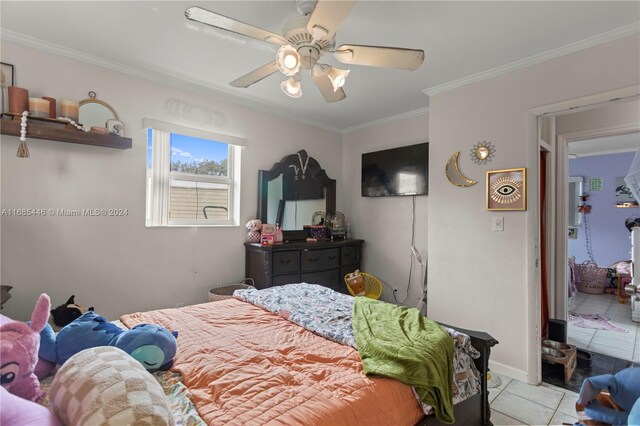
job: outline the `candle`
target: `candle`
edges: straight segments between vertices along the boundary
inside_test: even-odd
[[[60,113],[62,117],[70,118],[71,120],[78,121],[79,113],[79,103],[69,100],[62,100],[60,104]]]
[[[29,111],[29,103],[28,90],[18,87],[14,86],[10,86],[8,89],[8,105],[9,113],[17,114],[21,114],[25,111]]]
[[[53,118],[54,120],[57,116],[56,115],[56,99],[54,98],[43,96],[42,98],[48,101],[49,101],[49,118]]]
[[[29,98],[29,111],[32,116],[49,117],[49,101],[44,99],[36,98]]]

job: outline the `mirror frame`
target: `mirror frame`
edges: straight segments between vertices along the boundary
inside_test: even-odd
[[[276,162],[270,170],[259,170],[258,195],[258,209],[257,216],[263,223],[267,223],[268,187],[268,182],[276,178],[287,171],[291,165],[299,166],[301,159],[308,158],[306,173],[318,180],[325,189],[325,199],[326,207],[325,211],[327,215],[334,215],[336,210],[336,180],[329,178],[325,171],[313,157],[308,156],[305,150],[300,150],[297,153],[285,156],[280,162]],[[304,240],[308,237],[305,230],[283,230],[284,241]]]
[[[580,176],[570,176],[567,182],[568,184],[572,183],[576,184],[576,192],[577,192],[575,201],[576,211],[573,212],[569,211],[569,215],[567,218],[567,228],[578,228],[582,225],[583,214],[578,211],[576,207],[580,205],[579,197],[584,194],[584,177]],[[570,189],[570,185],[568,185],[567,190],[567,199],[572,195]],[[575,215],[573,217],[575,220],[575,224],[571,224],[571,215]],[[568,206],[572,206],[568,199]]]
[[[119,120],[118,115],[112,106],[105,102],[96,98],[96,93],[92,91],[88,93],[89,98],[84,99],[79,102],[79,109],[84,105],[92,103],[96,103],[103,106],[109,110],[113,115],[113,119]],[[77,115],[80,115],[80,109]]]

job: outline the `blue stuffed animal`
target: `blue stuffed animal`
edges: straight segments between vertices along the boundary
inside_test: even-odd
[[[129,330],[124,330],[109,322],[103,317],[89,311],[84,314],[66,326],[56,335],[49,324],[40,333],[40,345],[39,354],[40,358],[59,364],[64,364],[70,357],[83,350],[98,346],[114,346],[124,351],[140,362],[149,371],[166,370],[170,368],[177,350],[177,331],[169,332],[166,328],[152,324],[140,324]]]
[[[584,380],[577,403],[585,406],[585,413],[590,419],[613,425],[640,425],[640,368],[635,368],[627,368],[618,372],[614,375],[609,374],[591,377]],[[596,399],[596,397],[603,389],[607,390],[614,401],[623,411],[618,411],[600,405]]]

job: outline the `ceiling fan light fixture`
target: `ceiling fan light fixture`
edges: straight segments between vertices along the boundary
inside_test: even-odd
[[[345,85],[346,79],[350,72],[350,70],[343,70],[333,67],[326,73],[331,82],[335,93],[339,89]]]
[[[280,86],[283,92],[288,96],[294,98],[298,98],[302,96],[301,85],[299,80],[294,77],[292,77],[282,82]]]
[[[301,60],[300,56],[294,47],[290,45],[283,45],[278,49],[276,57],[276,62],[280,71],[287,76],[292,76],[296,74],[299,70],[301,65]]]
[[[327,76],[328,71],[331,67],[329,65],[325,64],[316,63],[312,69],[312,75],[315,76]]]

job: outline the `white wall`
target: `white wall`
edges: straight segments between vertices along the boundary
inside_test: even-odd
[[[272,116],[9,43],[2,43],[2,60],[16,65],[18,83],[40,96],[81,99],[92,89],[116,108],[125,123],[127,135],[134,138],[134,149],[123,151],[47,141],[29,140],[32,158],[26,161],[15,157],[18,141],[16,137],[2,137],[2,208],[53,208],[124,207],[131,211],[127,218],[2,218],[2,283],[16,286],[14,296],[2,313],[30,312],[40,290],[49,292],[57,303],[74,293],[80,303],[95,305],[101,313],[113,318],[121,313],[203,301],[210,286],[242,277],[244,268],[244,228],[146,229],[144,223],[145,136],[139,122],[146,116],[174,121],[162,107],[167,98],[179,98],[225,112],[229,123],[222,131],[247,138],[250,146],[243,153],[241,223],[256,215],[257,169],[266,169],[285,155],[304,148],[324,166],[329,176],[338,180],[338,208],[346,213],[355,237],[366,239],[363,268],[397,288],[403,299],[409,264],[411,198],[360,198],[360,158],[365,152],[430,141],[429,197],[417,197],[416,246],[429,251],[429,314],[435,319],[470,328],[486,330],[501,342],[493,351],[494,368],[526,380],[536,357],[532,327],[537,318],[536,297],[539,282],[529,274],[536,255],[532,227],[536,222],[535,206],[529,203],[529,211],[496,213],[485,211],[484,171],[535,164],[536,148],[527,145],[528,109],[638,84],[640,47],[636,35],[433,96],[429,115],[399,120],[341,135]],[[445,161],[456,150],[462,151],[460,166],[464,173],[480,183],[470,188],[456,188],[449,183],[443,173]],[[479,140],[491,140],[497,147],[496,158],[486,166],[472,165],[466,153]],[[505,216],[505,232],[490,231],[492,217]],[[415,280],[407,304],[415,304],[421,288]],[[536,167],[530,169],[529,194],[535,194]],[[383,298],[393,300],[387,290]]]
[[[392,289],[396,287],[398,300],[402,301],[406,298],[410,264],[411,227],[412,213],[412,197],[361,197],[361,161],[363,153],[419,143],[428,141],[428,113],[361,129],[344,135],[343,156],[344,160],[343,173],[344,181],[343,186],[347,221],[351,224],[353,237],[364,239],[362,269],[382,280],[385,285],[382,298],[387,301],[394,301]],[[416,215],[415,244],[422,254],[426,254],[427,242],[427,213],[429,196],[416,196]],[[420,269],[415,261],[413,275],[406,305],[416,306],[421,296]],[[436,167],[434,162],[430,159],[430,168]],[[429,186],[430,192],[432,185],[430,181]]]
[[[130,211],[128,217],[34,217],[28,218],[2,217],[2,283],[14,286],[13,297],[3,310],[3,314],[20,319],[29,317],[39,293],[47,292],[55,304],[63,303],[72,293],[80,304],[96,306],[96,311],[112,319],[124,313],[207,301],[207,290],[213,286],[231,282],[244,277],[244,246],[246,221],[255,217],[257,210],[257,169],[268,169],[286,155],[304,149],[324,167],[330,177],[338,180],[338,208],[341,208],[342,138],[340,134],[287,120],[193,93],[183,91],[19,45],[2,41],[2,61],[16,65],[17,84],[30,90],[30,96],[49,96],[59,99],[85,99],[90,90],[97,92],[98,97],[112,105],[124,123],[126,136],[133,138],[133,149],[120,150],[42,140],[28,139],[31,159],[15,158],[19,138],[2,136],[1,208],[125,208]],[[165,100],[175,98],[223,112],[228,120],[226,126],[215,131],[248,138],[248,147],[242,153],[241,227],[145,229],[145,195],[146,137],[142,124],[143,116],[182,124],[177,118],[169,115],[164,108]]]
[[[488,331],[501,342],[492,353],[493,367],[523,380],[535,381],[537,339],[534,327],[539,317],[536,300],[539,289],[538,279],[532,273],[536,255],[535,240],[536,208],[535,204],[537,149],[529,134],[535,127],[535,120],[526,114],[529,109],[639,84],[639,42],[635,35],[436,95],[430,97],[430,185],[428,225],[430,314],[435,319],[465,327]],[[527,212],[490,212],[485,209],[485,170],[529,166],[528,192],[530,196]],[[486,166],[473,165],[466,155],[462,155],[461,168],[466,175],[480,182],[469,188],[456,188],[448,182],[442,170],[446,161],[454,151],[468,152],[472,145],[481,140],[493,141],[497,150],[495,159]],[[504,216],[504,232],[491,231],[491,220],[497,216]]]
[[[565,135],[569,133],[582,132],[592,130],[597,130],[621,126],[628,126],[637,125],[640,121],[640,103],[637,99],[624,102],[620,102],[609,105],[605,105],[599,108],[558,116],[556,119],[556,135]]]

